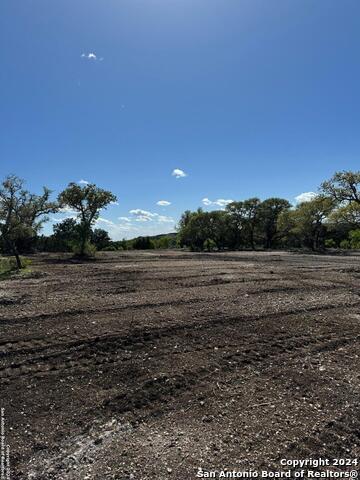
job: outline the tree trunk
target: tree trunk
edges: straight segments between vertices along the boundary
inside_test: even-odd
[[[82,258],[85,254],[86,239],[85,235],[83,235],[81,240],[80,251],[80,255]]]
[[[23,268],[23,267],[19,253],[17,249],[16,245],[12,244],[11,246],[11,250],[16,260],[17,267],[19,270]]]
[[[16,260],[17,266],[18,269],[22,269],[23,267],[22,265],[20,256],[16,249],[15,248],[14,255]]]
[[[10,241],[10,240],[5,238],[5,241],[9,250],[15,258],[16,260],[17,267],[19,270],[23,268],[23,267],[19,253],[15,244]]]
[[[250,241],[252,250],[255,250],[254,235],[254,233],[252,229],[250,232]]]

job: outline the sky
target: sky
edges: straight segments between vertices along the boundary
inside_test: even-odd
[[[107,229],[115,240],[140,235],[172,232],[183,210],[223,208],[227,201],[257,196],[262,199],[272,196],[284,197],[293,202],[301,194],[316,191],[320,183],[338,170],[358,170],[360,155],[360,2],[355,0],[62,0],[0,0],[0,178],[12,173],[24,178],[28,189],[40,193],[43,184],[52,189],[55,197],[69,182],[91,182],[116,194],[119,201],[102,211],[98,226]],[[66,217],[65,213],[52,217],[44,232],[51,233],[53,222]]]

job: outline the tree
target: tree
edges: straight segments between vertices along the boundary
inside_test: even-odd
[[[262,201],[255,197],[244,201],[233,202],[228,205],[226,209],[230,216],[236,233],[236,239],[237,247],[239,247],[242,241],[250,245],[252,249],[255,249],[255,233],[259,220],[259,209]]]
[[[360,205],[360,171],[355,172],[349,171],[340,171],[342,172],[337,172],[332,176],[330,180],[323,182],[321,186],[321,190],[324,194],[333,198],[336,202],[341,203],[352,203],[354,202]]]
[[[350,245],[352,249],[360,249],[360,229],[356,229],[358,230],[354,230],[350,231],[349,235]]]
[[[104,190],[98,187],[94,184],[88,184],[84,186],[81,186],[75,183],[70,183],[66,189],[60,194],[58,199],[61,206],[68,207],[76,212],[78,217],[79,223],[80,246],[79,255],[84,257],[86,253],[86,247],[90,240],[92,228],[98,218],[99,218],[100,210],[105,208],[112,202],[116,202],[116,196],[109,191]]]
[[[211,240],[211,244],[215,243],[218,248],[222,249],[229,244],[228,237],[230,229],[229,218],[226,212],[220,211],[205,212],[201,209],[199,209],[195,212],[185,212],[180,221],[179,234],[179,242],[181,246],[187,246],[194,250],[204,250]]]
[[[301,203],[294,210],[282,212],[279,217],[279,227],[284,237],[290,238],[295,237],[301,244],[314,250],[320,250],[324,247],[326,228],[326,223],[334,207],[334,199],[327,197],[319,196],[310,201]]]
[[[71,251],[72,243],[79,241],[80,231],[79,226],[74,218],[67,218],[62,221],[53,225],[52,247],[56,251]]]
[[[58,210],[58,203],[50,201],[51,190],[44,187],[42,196],[29,193],[24,187],[24,181],[15,175],[9,175],[2,183],[0,190],[0,232],[7,249],[15,256],[18,269],[22,268],[19,245],[27,238],[34,237],[40,229],[42,225],[47,219],[46,214],[53,213]]]
[[[154,244],[150,238],[150,237],[146,236],[148,237],[138,237],[135,239],[134,239],[132,243],[132,247],[136,250],[141,250],[154,249]]]
[[[210,252],[214,251],[217,247],[216,242],[214,240],[210,239],[206,239],[204,242],[203,247],[203,249],[209,252]]]
[[[353,202],[335,209],[331,216],[331,221],[337,224],[342,224],[346,225],[350,227],[356,227],[360,226],[360,203]]]
[[[101,250],[109,246],[111,242],[108,232],[102,229],[95,229],[91,234],[91,243],[95,246],[97,250]]]
[[[259,223],[259,228],[260,232],[264,239],[264,244],[265,248],[271,248],[277,236],[278,232],[278,219],[280,214],[285,211],[290,209],[291,205],[287,200],[279,198],[270,198],[265,200],[260,204],[258,217]]]

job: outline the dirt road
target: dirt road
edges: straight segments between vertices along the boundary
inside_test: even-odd
[[[6,440],[10,445],[12,479],[180,479],[195,479],[198,469],[278,469],[281,458],[337,457],[352,458],[360,454],[360,256],[322,256],[281,253],[251,253],[199,254],[149,251],[100,254],[96,261],[83,264],[48,255],[34,257],[33,274],[23,279],[15,278],[0,282],[0,406],[5,409]]]

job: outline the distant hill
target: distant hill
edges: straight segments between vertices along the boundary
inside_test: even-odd
[[[141,235],[130,239],[127,241],[132,241],[137,239],[138,238],[148,238],[151,240],[158,240],[165,237],[175,238],[177,237],[177,233],[175,232],[170,232],[172,233],[160,234],[151,236],[149,235]]]
[[[176,238],[177,234],[176,232],[172,232],[170,233],[162,234],[151,236],[148,237],[152,240],[156,240],[160,239],[164,237],[167,237]]]

